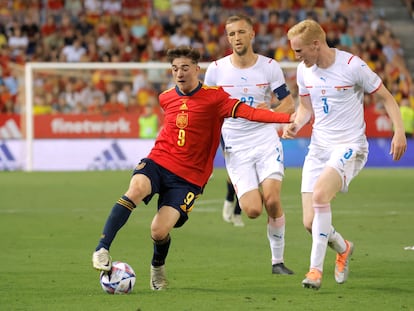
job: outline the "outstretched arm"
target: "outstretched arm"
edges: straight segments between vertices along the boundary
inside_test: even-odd
[[[234,107],[233,117],[237,118],[238,117],[244,118],[253,121],[261,122],[266,123],[289,123],[294,119],[294,114],[283,113],[279,113],[266,109],[256,109],[244,104],[240,102]]]

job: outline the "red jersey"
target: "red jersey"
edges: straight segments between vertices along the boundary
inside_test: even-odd
[[[261,109],[255,109],[242,103],[238,100],[230,97],[221,87],[209,87],[201,84],[190,95],[182,94],[177,87],[164,91],[159,97],[159,103],[164,112],[164,124],[148,157],[158,164],[180,177],[191,183],[201,187],[205,186],[213,170],[214,160],[220,141],[221,128],[225,117],[242,117],[254,121],[273,123],[289,123],[290,114],[276,113],[269,110]]]

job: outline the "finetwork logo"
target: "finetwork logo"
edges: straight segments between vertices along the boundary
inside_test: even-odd
[[[6,121],[3,126],[0,126],[0,138],[3,139],[17,139],[22,138],[22,135],[17,124],[16,123],[13,119],[10,119]]]
[[[134,164],[129,163],[124,153],[117,142],[115,140],[108,148],[103,150],[99,155],[94,158],[92,163],[88,165],[88,170],[117,170],[132,169],[134,166]]]
[[[21,169],[21,168],[17,162],[16,158],[12,153],[8,146],[7,146],[5,142],[1,142],[0,145],[0,170],[3,171],[8,171]]]

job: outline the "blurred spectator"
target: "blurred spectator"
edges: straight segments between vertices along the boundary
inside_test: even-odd
[[[61,61],[70,62],[80,62],[82,58],[87,52],[87,51],[82,45],[81,39],[76,37],[73,42],[74,43],[64,46],[63,48],[60,55],[60,59]]]
[[[87,21],[93,25],[96,25],[99,20],[100,17],[102,12],[102,5],[100,0],[84,0],[84,6],[86,14],[86,17]]]
[[[98,98],[100,103],[105,101],[105,96],[103,91],[96,88],[96,87],[93,81],[90,78],[86,80],[85,87],[80,91],[78,101],[83,104],[86,109],[96,103],[96,99]]]
[[[88,42],[86,46],[86,53],[82,55],[81,60],[81,61],[92,62],[98,62],[100,59],[100,57],[96,43],[93,41],[89,42]]]
[[[21,28],[23,34],[26,34],[28,39],[28,43],[26,51],[27,56],[32,56],[35,52],[36,48],[39,43],[40,37],[40,29],[38,24],[30,14],[29,14],[24,17],[24,22]]]
[[[134,44],[132,35],[128,26],[124,25],[120,25],[119,27],[118,34],[117,32],[115,39],[114,37],[115,45],[119,48],[119,52],[121,59],[121,61],[126,62],[135,60],[135,56],[136,52]]]
[[[75,82],[77,82],[73,79],[68,79],[65,84],[64,89],[65,87],[64,92],[61,93],[61,96],[65,98],[66,103],[73,109],[75,108],[77,104],[81,99],[80,92],[76,91]]]
[[[154,97],[150,97],[145,105],[144,104],[142,115],[141,113],[138,119],[139,129],[139,138],[150,139],[156,138],[158,134],[159,126],[159,117],[157,113],[156,113],[154,109],[157,104],[157,99]]]
[[[364,12],[358,8],[357,8],[351,12],[348,17],[348,27],[352,28],[355,40],[357,44],[362,42],[362,38],[368,33],[370,33],[370,26],[369,21],[368,19],[364,17]]]
[[[58,42],[59,38],[58,33],[58,27],[55,21],[54,16],[49,14],[46,18],[46,22],[42,25],[40,30],[43,42],[48,48],[56,47],[59,46]]]
[[[109,99],[104,104],[102,107],[102,113],[106,115],[114,114],[119,113],[126,112],[126,108],[123,104],[118,101],[118,97],[116,92],[112,92],[111,94],[110,92]]]
[[[190,39],[193,38],[197,30],[197,21],[194,19],[193,19],[191,15],[186,15],[188,14],[180,16],[179,16],[177,20],[180,25],[184,34],[185,35],[189,37]]]
[[[162,29],[155,29],[154,33],[150,40],[151,40],[152,49],[154,54],[153,59],[159,59],[164,55],[166,50],[168,49],[169,44],[168,37],[163,34]]]
[[[370,25],[371,29],[372,30],[378,34],[382,34],[387,31],[391,29],[390,25],[386,20],[384,15],[380,13],[379,17],[372,20]]]
[[[344,50],[349,51],[347,52],[351,51],[352,46],[356,45],[355,44],[354,36],[353,32],[353,28],[349,27],[347,27],[346,32],[344,32],[340,33],[339,40],[340,47]]]
[[[28,47],[29,43],[29,40],[27,36],[23,33],[22,33],[21,29],[18,24],[17,26],[12,29],[12,33],[8,39],[8,46],[10,47],[11,51],[11,58],[17,62],[21,62],[21,60],[25,59],[26,55],[26,51]]]
[[[52,113],[58,113],[67,114],[72,112],[73,111],[73,107],[72,107],[68,104],[64,95],[62,95],[57,98],[57,99],[52,105]]]
[[[11,95],[13,100],[15,100],[19,90],[18,80],[17,75],[14,70],[7,68],[3,70],[3,82],[4,84],[7,88]]]
[[[79,16],[83,15],[82,13],[84,8],[83,7],[83,2],[85,1],[79,0],[65,0],[64,7],[65,12],[70,12],[70,13],[73,18],[73,20],[76,20]]]
[[[405,133],[407,138],[411,138],[413,137],[414,129],[414,111],[413,107],[411,107],[409,99],[405,97],[401,99],[400,104],[400,110],[402,118],[404,123]]]
[[[275,28],[281,28],[283,32],[284,30],[283,22],[282,24],[280,21],[280,15],[278,11],[271,11],[268,16],[267,29],[267,31],[272,34]]]
[[[294,52],[286,45],[281,45],[276,48],[273,58],[279,62],[288,61],[293,62],[291,61],[296,61],[296,58]]]
[[[190,14],[192,13],[192,9],[191,0],[170,0],[172,13],[177,16],[183,15]]]
[[[113,44],[112,37],[108,31],[106,31],[99,35],[96,41],[96,44],[100,53],[112,53],[112,46]]]
[[[7,44],[8,40],[8,39],[5,32],[5,28],[0,25],[0,46],[3,46]]]
[[[140,113],[141,111],[141,106],[139,104],[136,96],[132,96],[128,98],[127,112],[130,113]]]
[[[208,59],[207,56],[204,46],[204,39],[199,31],[195,31],[194,35],[191,40],[191,47],[199,51],[202,58],[204,59]]]
[[[5,83],[0,83],[0,112],[3,113],[7,111],[7,109],[6,107],[8,102],[11,101],[12,97],[12,96],[7,88],[4,84]]]
[[[45,94],[46,94],[44,89],[42,88],[36,88],[34,89],[33,108],[33,114],[35,115],[39,115],[48,114],[52,113],[52,106],[47,103]]]
[[[104,14],[105,15],[110,17],[119,15],[122,9],[121,2],[122,1],[116,0],[103,0],[102,3],[102,10]]]
[[[64,7],[64,0],[47,0],[46,3],[46,9],[48,13],[59,17],[62,12]]]
[[[121,88],[117,95],[117,101],[121,103],[126,107],[128,106],[129,98],[133,97],[132,87],[131,83],[123,83]]]
[[[271,46],[273,39],[272,34],[268,33],[267,30],[267,25],[260,22],[258,31],[255,36],[254,45],[254,50],[258,53],[266,56],[270,56],[271,54],[270,46]]]
[[[340,43],[340,40],[337,34],[337,32],[332,29],[331,29],[326,32],[326,39],[328,46],[332,48],[334,47],[338,47]]]
[[[19,111],[17,107],[14,103],[12,99],[10,98],[4,102],[4,107],[2,111],[0,113],[5,114],[14,114],[19,113]]]
[[[171,14],[169,14],[167,20],[166,20],[163,22],[162,23],[164,31],[167,36],[171,36],[172,35],[176,32],[176,28],[180,26],[175,15]]]
[[[156,95],[157,93],[154,88],[153,89],[150,83],[142,88],[141,87],[137,93],[136,92],[136,97],[138,102],[141,106],[145,105],[148,101],[150,97]]]
[[[414,0],[405,0],[405,4],[407,8],[409,14],[412,19],[414,19]]]
[[[76,37],[76,30],[75,26],[72,22],[71,17],[68,13],[65,13],[61,15],[61,21],[59,27],[59,32],[62,37],[63,43],[64,45],[68,45],[73,44],[74,41]],[[84,38],[78,37],[82,40]]]
[[[148,83],[147,71],[138,69],[137,69],[133,71],[133,80],[132,93],[134,94],[138,94],[138,93],[141,89],[146,87],[149,82]]]
[[[92,101],[90,105],[86,107],[87,113],[94,114],[102,114],[103,112],[103,106],[105,102],[100,96],[93,96],[92,99]]]
[[[337,16],[338,13],[341,6],[341,0],[324,0],[324,5],[326,10],[329,15],[333,16]]]
[[[177,27],[175,33],[169,38],[170,46],[171,47],[176,47],[180,46],[185,45],[189,46],[191,44],[191,40],[189,36],[185,34],[182,27]]]
[[[76,35],[80,37],[83,36],[85,36],[92,32],[94,29],[93,25],[87,20],[86,14],[82,13],[80,14],[78,14],[77,17],[75,27],[76,31]]]
[[[269,49],[273,51],[277,51],[275,50],[279,47],[285,46],[288,46],[288,40],[285,32],[284,32],[283,28],[279,27],[274,27],[276,28],[273,28],[271,41],[269,44]],[[270,57],[273,57],[273,55],[270,55]]]

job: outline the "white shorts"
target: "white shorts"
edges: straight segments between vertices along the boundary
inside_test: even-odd
[[[283,146],[279,140],[271,145],[262,146],[262,145],[249,149],[233,152],[225,152],[224,156],[228,173],[233,184],[238,198],[247,192],[259,188],[259,186],[266,178],[282,180],[284,175],[283,150]]]
[[[364,145],[350,144],[348,145],[338,145],[328,148],[320,148],[311,146],[305,160],[302,173],[302,179],[301,192],[313,192],[314,186],[317,180],[325,167],[326,166],[332,167],[338,172],[342,179],[343,183],[341,192],[348,192],[348,187],[353,178],[356,177],[365,165],[368,157],[368,147]]]

